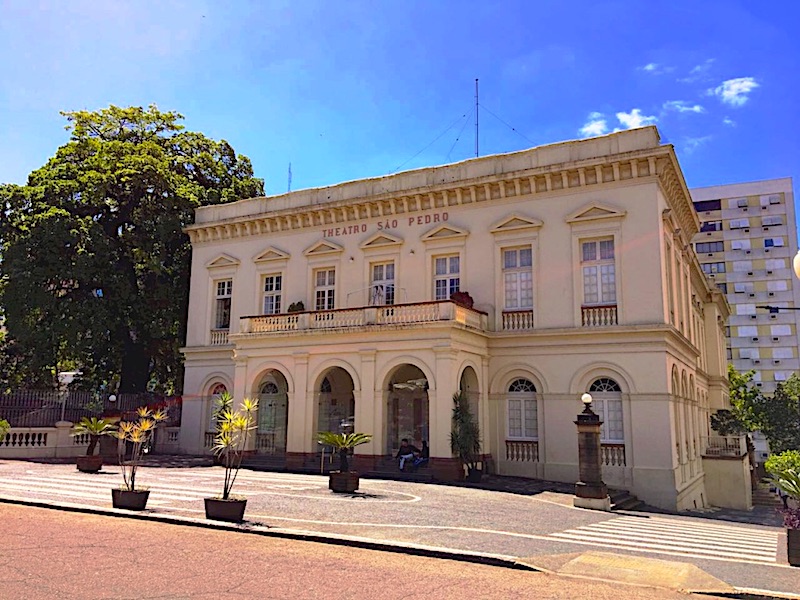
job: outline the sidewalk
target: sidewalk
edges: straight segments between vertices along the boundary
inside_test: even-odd
[[[398,481],[363,479],[358,494],[337,496],[327,490],[327,477],[316,475],[242,471],[233,492],[249,498],[245,525],[228,525],[204,520],[202,497],[220,494],[223,470],[201,457],[150,457],[136,479],[152,490],[147,512],[136,514],[111,509],[109,489],[120,485],[119,467],[109,465],[98,475],[79,474],[71,464],[0,460],[0,500],[223,530],[237,530],[255,534],[396,551],[565,574],[595,573],[597,577],[629,581],[633,572],[647,584],[666,588],[733,592],[734,587],[794,592],[800,572],[780,565],[780,532],[775,526],[776,515],[719,510],[699,515],[673,515],[648,509],[613,514],[572,508],[572,485],[489,476],[479,485],[443,485]],[[616,525],[621,532],[640,523],[666,528],[674,538],[692,540],[690,549],[667,551],[635,540],[587,543],[580,532]],[[719,543],[703,546],[705,538],[720,533],[731,540],[731,560],[717,560],[726,553]],[[748,550],[747,538],[772,548],[773,558]],[[691,562],[698,568],[687,576],[686,562]],[[658,543],[663,534],[653,534]]]

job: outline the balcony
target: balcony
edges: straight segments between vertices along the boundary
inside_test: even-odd
[[[502,331],[515,331],[530,330],[534,328],[533,310],[524,310],[522,311],[504,311],[502,314]]]
[[[702,437],[701,442],[706,457],[741,457],[747,454],[746,440],[745,436],[737,436],[714,436]]]
[[[487,331],[487,313],[464,307],[449,300],[433,302],[359,307],[354,308],[242,317],[240,330],[242,334],[267,334],[297,331],[336,330],[345,328],[399,326],[441,322],[447,322],[459,324],[471,329]]]
[[[606,305],[584,306],[581,308],[582,318],[582,327],[601,327],[614,326],[618,324],[617,313],[617,304],[612,305]]]
[[[210,345],[228,345],[228,337],[229,329],[212,329],[210,333]]]

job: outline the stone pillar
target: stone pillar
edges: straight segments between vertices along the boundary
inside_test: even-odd
[[[606,486],[602,480],[600,429],[602,422],[599,416],[591,410],[591,398],[590,394],[584,394],[582,400],[585,404],[584,411],[577,416],[577,421],[579,460],[579,480],[576,484],[574,506],[602,510],[610,511],[610,500]]]
[[[73,422],[61,420],[55,423],[56,434],[55,437],[54,457],[74,456],[77,454],[71,450],[74,443],[74,441],[70,434],[73,426]]]
[[[355,406],[355,415],[354,432],[366,433],[373,436],[372,442],[357,447],[354,451],[355,455],[372,456],[382,455],[381,449],[383,442],[382,423],[379,419],[384,415],[381,409],[382,399],[379,393],[376,397],[375,388],[376,352],[373,348],[359,351],[361,364],[360,375],[360,390],[354,390]]]
[[[431,457],[430,467],[434,476],[439,479],[446,480],[456,480],[463,479],[464,474],[463,469],[458,459],[452,457],[450,446],[450,438],[453,403],[452,397],[458,390],[456,353],[450,345],[433,347],[436,359],[435,368],[435,387],[429,383],[430,387],[428,391],[429,397],[430,437],[429,444]]]
[[[306,455],[310,456],[316,452],[316,432],[312,432],[314,421],[313,416],[315,394],[312,383],[308,381],[308,366],[309,354],[304,352],[293,354],[294,362],[293,369],[294,387],[293,392],[288,394],[287,420],[286,463],[288,469],[298,469],[304,465]]]

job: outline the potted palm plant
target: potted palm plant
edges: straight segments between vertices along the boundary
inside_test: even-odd
[[[461,461],[462,468],[466,467],[466,480],[474,483],[480,482],[482,475],[482,470],[479,466],[481,457],[481,444],[479,427],[470,408],[469,399],[465,391],[461,390],[453,395],[452,423],[450,437],[451,452]]]
[[[787,495],[793,505],[786,503],[786,507],[782,510],[787,537],[787,557],[790,565],[800,567],[800,469],[790,467],[779,471],[771,473],[773,485]]]
[[[248,499],[231,496],[231,491],[241,466],[242,459],[246,450],[250,435],[255,428],[255,415],[258,405],[258,399],[244,398],[239,410],[233,411],[232,406],[233,400],[229,393],[223,393],[218,400],[219,408],[217,413],[215,443],[212,449],[224,468],[223,491],[221,497],[205,498],[205,518],[230,522],[242,522]]]
[[[115,427],[111,422],[105,419],[94,416],[92,417],[83,417],[79,423],[75,426],[71,434],[72,436],[89,435],[89,442],[85,456],[80,456],[76,458],[77,469],[82,472],[91,473],[95,473],[99,472],[103,465],[103,456],[94,453],[101,436],[115,434]]]
[[[349,452],[357,446],[371,441],[373,435],[362,433],[348,433],[318,432],[318,443],[332,447],[339,453],[339,471],[332,471],[329,475],[329,489],[338,493],[352,493],[359,488],[359,477],[357,471],[350,471],[348,457]]]
[[[9,422],[4,419],[0,419],[0,442],[2,442],[10,427]]]
[[[144,451],[148,446],[158,424],[167,419],[167,412],[161,409],[155,411],[147,407],[139,407],[137,411],[137,419],[133,421],[121,420],[115,433],[118,440],[118,458],[123,478],[123,487],[112,489],[112,503],[115,508],[122,508],[130,510],[144,510],[149,496],[149,489],[136,489],[136,476]],[[125,458],[129,450],[130,456]]]

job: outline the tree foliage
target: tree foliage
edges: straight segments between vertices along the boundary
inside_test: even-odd
[[[26,186],[0,185],[0,200],[4,208],[1,224],[0,302],[4,308],[6,326],[18,352],[30,358],[24,380],[34,383],[49,379],[55,386],[57,371],[70,363],[82,369],[84,385],[111,384],[121,392],[142,392],[148,387],[168,393],[180,388],[183,365],[178,350],[184,339],[188,293],[190,244],[182,229],[192,223],[195,208],[264,194],[262,181],[253,177],[251,163],[224,141],[214,141],[201,134],[184,130],[178,113],[149,108],[112,106],[98,111],[64,112],[72,136],[42,168],[31,173]]]
[[[777,453],[800,449],[800,378],[794,374],[786,381],[779,383],[773,395],[763,395],[752,383],[754,371],[739,373],[729,364],[730,398],[732,406],[731,411],[718,411],[712,418],[711,427],[722,435],[736,434],[751,431],[761,431],[767,439],[772,453]]]

